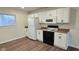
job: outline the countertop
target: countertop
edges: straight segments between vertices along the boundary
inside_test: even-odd
[[[69,31],[69,29],[64,29],[60,28],[56,31],[50,31],[53,32],[57,32],[64,33],[68,33]],[[38,30],[48,31],[48,29],[46,28],[42,28]]]
[[[63,33],[68,33],[69,31],[69,29],[58,29],[57,33],[58,32]]]

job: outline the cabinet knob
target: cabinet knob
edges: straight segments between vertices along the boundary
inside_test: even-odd
[[[63,19],[61,21],[63,24]]]
[[[59,36],[59,39],[61,39],[61,36]]]
[[[61,35],[63,34],[59,34],[57,35]]]
[[[52,16],[52,14],[49,14],[49,16]]]

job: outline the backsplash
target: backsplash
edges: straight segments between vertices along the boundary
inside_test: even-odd
[[[71,28],[69,24],[55,24],[59,26],[59,28],[66,29],[70,29]],[[47,24],[41,24],[40,23],[41,27],[47,27]]]
[[[41,27],[47,27],[47,24],[43,23],[45,24],[42,23],[41,25],[40,23]]]
[[[75,27],[75,23],[74,25],[70,24],[66,23],[68,24],[55,24],[59,26],[59,28],[66,29],[74,29]],[[42,24],[44,23],[40,24],[42,28],[43,27],[47,27],[47,24]]]
[[[66,29],[70,29],[70,25],[68,24],[58,24],[59,28]]]

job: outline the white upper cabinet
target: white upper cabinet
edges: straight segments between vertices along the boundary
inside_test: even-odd
[[[35,17],[39,17],[39,23],[61,23],[59,24],[64,23],[69,23],[71,21],[69,20],[74,20],[75,18],[74,13],[75,15],[75,10],[74,10],[70,8],[61,8],[53,10],[44,11],[37,13],[32,14],[29,16]],[[51,22],[47,22],[48,20]],[[54,20],[52,21],[49,20]]]
[[[57,9],[57,23],[69,23],[69,18],[70,14],[69,16],[70,10],[70,8],[59,8],[61,9]]]
[[[30,14],[29,17],[38,17],[39,21],[40,24],[41,22],[41,18],[39,13],[33,13],[35,14]]]
[[[70,17],[70,8],[64,8],[64,13],[63,20],[64,18],[63,23],[69,23]]]
[[[46,23],[45,19],[46,17],[46,12],[41,12],[39,13],[40,23]]]
[[[34,16],[35,17],[39,17],[38,13],[33,14]]]
[[[50,23],[56,23],[56,10],[49,10],[51,11],[47,11],[45,17],[46,21],[47,19],[51,19],[54,20]]]
[[[47,23],[46,20],[48,19],[52,19],[54,21],[51,23],[56,23],[56,10],[49,10],[51,11],[47,11],[39,13],[39,18],[40,16],[41,23]]]
[[[39,17],[38,13],[33,13],[35,14],[30,14],[29,17]]]
[[[47,11],[46,14],[46,19],[51,19],[56,18],[56,10],[49,10],[51,11]]]
[[[38,13],[39,19],[39,23],[41,23],[41,18],[42,20],[41,16],[41,13]]]

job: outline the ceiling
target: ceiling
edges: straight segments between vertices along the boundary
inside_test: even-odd
[[[24,7],[20,7],[15,9],[20,9],[25,11],[30,12],[38,10],[42,9],[40,10],[42,10],[45,9],[43,10],[47,9],[45,10],[50,9],[55,9],[60,7],[26,7],[22,8]]]
[[[28,12],[34,12],[38,10],[38,11],[41,10],[41,11],[45,10],[43,11],[47,10],[59,8],[60,7],[5,7],[7,8],[11,9],[9,8],[13,9],[20,10]]]
[[[41,8],[43,7],[25,7],[24,10],[27,11],[31,11],[36,10]]]
[[[25,8],[21,7],[0,7],[1,8],[6,8],[11,9],[20,10],[28,12],[33,12],[40,11],[44,11],[53,9],[62,8],[60,7],[23,7]],[[75,9],[79,9],[79,8],[73,8]]]
[[[17,9],[23,9],[21,10],[28,11],[29,12],[39,10],[41,9],[44,10],[42,9],[47,10],[56,9],[61,8],[65,8],[63,7],[26,7],[22,8],[20,7]],[[79,9],[79,7],[69,7],[75,9]]]
[[[24,11],[29,12],[37,10],[44,8],[42,7],[23,7],[25,8],[21,7],[13,7],[13,9],[23,10]],[[11,8],[12,8],[12,7],[11,6]]]
[[[45,8],[43,7],[0,7],[2,9],[11,9],[20,10],[24,11],[29,12],[36,10],[38,10],[42,8]]]
[[[24,11],[29,12],[33,12],[34,11],[35,12],[37,10],[42,10],[40,11],[44,10],[45,11],[46,10],[59,8],[61,7],[0,7],[0,8],[5,9],[12,9]]]

